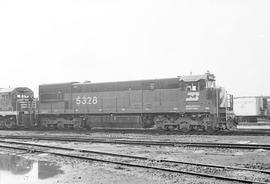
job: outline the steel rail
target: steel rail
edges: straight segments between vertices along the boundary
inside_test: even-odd
[[[42,132],[42,133],[47,132],[57,132],[82,133],[97,133],[101,132],[112,133],[128,133],[141,134],[143,133],[151,135],[153,134],[166,135],[170,134],[171,135],[215,135],[220,136],[218,135],[225,136],[269,136],[270,134],[270,129],[240,129],[236,131],[220,131],[216,132],[196,131],[185,132],[173,131],[160,130],[148,129],[94,129],[88,130],[84,129],[80,130],[57,130],[51,129],[47,130],[33,129],[35,130],[28,129],[30,130],[17,129],[18,131],[22,130],[27,132],[31,132],[35,131],[39,133]],[[0,130],[7,131],[13,131],[13,129],[0,129]]]
[[[131,140],[121,139],[99,138],[92,138],[64,137],[54,136],[56,137],[50,136],[0,136],[1,139],[32,139],[39,140],[58,141],[62,141],[83,142],[99,143],[118,144],[125,144],[142,145],[163,146],[170,146],[197,147],[218,148],[240,149],[261,149],[270,150],[270,144],[247,144],[225,143],[216,143],[194,142],[190,142],[168,141],[164,141],[154,140],[150,141],[146,140]]]
[[[138,164],[134,164],[116,161],[107,160],[94,158],[93,157],[74,155],[66,154],[43,150],[33,148],[19,147],[3,145],[0,145],[0,147],[10,149],[16,149],[20,150],[29,151],[35,152],[52,154],[53,155],[66,157],[79,159],[95,161],[100,162],[115,164],[122,165],[130,167],[135,167],[139,168],[152,169],[156,170],[169,172],[186,174],[191,175],[199,176],[204,177],[217,179],[222,180],[230,181],[234,181],[246,183],[264,184],[268,184],[266,182],[262,182],[258,181],[241,179],[236,178],[232,178],[223,176],[207,174],[203,173],[199,173],[190,171],[184,171],[172,169],[158,167],[142,165]],[[67,148],[70,149],[73,151],[77,149],[75,149]],[[58,147],[55,148],[59,149]]]
[[[76,151],[84,153],[88,153],[95,154],[111,156],[122,157],[134,159],[147,160],[149,160],[159,162],[166,162],[170,163],[183,164],[200,166],[218,168],[227,169],[242,170],[270,174],[270,170],[263,170],[255,169],[245,168],[230,166],[225,166],[212,164],[208,164],[189,162],[179,161],[160,159],[153,159],[146,157],[137,156],[121,154],[116,153],[104,152],[94,151],[83,149],[72,148],[56,146],[52,146],[39,144],[13,141],[2,141],[0,140],[1,143],[14,144],[18,144],[30,146],[35,146],[47,148],[58,149],[69,151]]]

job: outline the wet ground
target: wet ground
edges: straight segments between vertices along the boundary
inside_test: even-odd
[[[227,182],[217,181],[213,179],[201,178],[183,174],[175,174],[137,168],[132,168],[111,164],[106,164],[97,162],[85,161],[74,159],[69,159],[46,154],[24,154],[20,156],[21,152],[14,156],[15,153],[7,153],[11,150],[2,150],[2,152],[6,152],[6,154],[2,153],[0,177],[0,184],[49,184],[53,183],[74,184],[128,184],[159,184],[182,183],[220,183],[222,184]]]
[[[44,161],[40,161],[27,158],[23,157],[25,156],[19,156],[23,153],[11,153],[5,152],[7,153],[0,153],[0,184],[22,184],[37,183],[56,176],[65,172],[59,168],[61,168],[61,167],[58,163],[54,162]]]
[[[181,174],[174,174],[163,172],[158,172],[151,170],[133,168],[111,164],[87,161],[56,156],[48,154],[43,154],[19,152],[12,150],[6,150],[4,149],[0,155],[0,184],[18,184],[35,183],[39,184],[60,183],[86,183],[105,184],[118,183],[122,184],[131,183],[199,183],[228,183],[217,180]],[[168,159],[173,160],[215,164],[261,169],[270,169],[270,151],[262,150],[244,150],[210,149],[175,147],[143,146],[120,145],[79,143],[35,141],[35,143],[47,145],[54,145],[66,147],[125,154],[130,155],[145,156],[154,159]]]
[[[124,184],[129,183],[134,184],[155,183],[159,184],[168,183],[231,183],[218,180],[179,174],[175,174],[143,169],[126,167],[112,164],[108,164],[61,157],[48,154],[43,154],[19,152],[14,150],[1,149],[0,154],[0,184],[23,184],[34,183],[39,184],[62,183],[76,183],[80,184],[84,183],[105,184],[117,183]],[[270,170],[270,151],[261,149],[253,150],[234,150],[226,149],[204,148],[174,147],[152,146],[121,145],[113,144],[85,143],[79,143],[43,141],[28,141],[27,142],[50,145],[107,152],[148,157],[154,159],[164,159],[222,165],[243,167]],[[104,137],[111,138],[124,138],[149,140],[151,139],[187,141],[239,143],[261,143],[270,144],[270,137],[266,136],[216,136],[194,135],[160,135],[130,134],[122,134],[118,133],[114,134],[103,133],[85,134],[78,134],[72,136]],[[38,132],[20,131],[13,132],[1,131],[1,135],[6,134],[28,135],[32,134],[41,135],[70,135],[70,133],[48,132],[42,133]]]

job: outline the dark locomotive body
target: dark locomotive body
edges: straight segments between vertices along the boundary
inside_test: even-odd
[[[36,107],[35,99],[34,98],[33,91],[28,88],[24,87],[16,87],[18,88],[14,88],[0,89],[0,128],[8,129],[19,128],[26,128],[24,127],[30,128],[34,126],[35,118],[35,114],[34,114]]]
[[[98,83],[92,83],[88,82],[82,83],[73,82],[69,83],[41,85],[39,87],[39,103],[38,114],[39,126],[46,128],[50,128],[67,129],[72,128],[76,129],[85,128],[140,128],[169,129],[187,131],[192,129],[199,130],[205,130],[224,129],[233,127],[228,115],[228,111],[232,107],[223,88],[215,88],[215,76],[209,73],[202,75],[193,75],[174,78],[147,80],[118,82]]]

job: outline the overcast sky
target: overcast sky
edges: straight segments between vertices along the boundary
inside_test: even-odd
[[[270,95],[270,0],[264,0],[135,0],[42,0],[0,0],[0,87],[28,86],[37,92],[38,84],[74,81],[82,82],[88,80],[95,82],[116,81],[174,77],[181,75],[194,74],[203,74],[208,70],[216,75],[218,85],[223,86],[231,93],[236,96],[255,95]]]

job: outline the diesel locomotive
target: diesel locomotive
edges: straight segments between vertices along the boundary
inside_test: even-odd
[[[203,130],[208,131],[228,129],[231,130],[235,128],[235,124],[232,120],[230,113],[232,110],[232,96],[227,94],[224,88],[217,88],[215,85],[215,75],[208,73],[201,75],[181,76],[174,78],[115,82],[97,83],[92,83],[88,81],[81,83],[75,82],[56,84],[47,84],[39,86],[39,94],[38,125],[44,128],[73,129],[84,128],[139,128],[160,129],[186,131],[195,130]]]
[[[29,128],[33,126],[35,118],[36,105],[36,101],[34,98],[34,94],[32,90],[26,87],[20,87],[16,88],[12,88],[0,89],[0,127],[1,129],[22,128],[29,127]]]
[[[74,82],[55,84],[45,84],[39,86],[39,100],[37,105],[33,98],[33,92],[27,88],[10,89],[9,92],[0,91],[0,100],[7,98],[2,95],[9,95],[9,105],[0,105],[10,110],[11,115],[4,111],[0,111],[1,126],[8,128],[25,126],[26,127],[38,127],[44,129],[151,129],[174,130],[184,131],[197,130],[207,131],[222,130],[233,130],[236,126],[231,115],[233,99],[224,89],[215,85],[215,76],[208,72],[206,74],[200,75],[195,75],[181,76],[173,78],[129,81],[94,83],[87,81],[83,83]],[[29,105],[21,106],[22,102]]]

